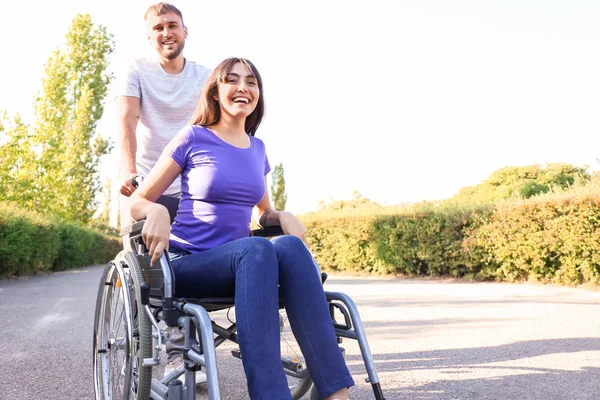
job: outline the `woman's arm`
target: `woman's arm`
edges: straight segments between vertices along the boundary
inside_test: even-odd
[[[182,171],[181,167],[168,155],[163,153],[148,175],[142,182],[140,186],[131,196],[131,216],[136,220],[146,219],[142,232],[142,237],[151,257],[151,267],[157,262],[165,249],[168,249],[170,230],[170,218],[167,209],[163,206],[155,202],[160,196],[172,183]]]
[[[267,188],[267,179],[265,175],[265,193],[262,200],[255,206],[255,215],[260,227],[264,228],[269,226],[280,225],[284,233],[289,235],[297,236],[309,247],[308,241],[306,235],[306,229],[300,220],[291,213],[284,211],[278,211],[272,208]]]

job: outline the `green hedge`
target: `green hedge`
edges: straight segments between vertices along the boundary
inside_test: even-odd
[[[475,263],[463,248],[463,233],[466,227],[472,226],[471,209],[447,209],[423,208],[422,210],[394,215],[363,216],[350,216],[319,219],[314,217],[304,221],[313,253],[323,269],[333,271],[359,271],[373,273],[389,273],[413,276],[463,276],[472,273]]]
[[[345,218],[334,218],[321,220],[317,219],[305,222],[312,251],[320,265],[325,269],[333,271],[360,271],[380,273],[394,272],[386,263],[379,259],[372,241],[372,235],[373,217],[347,217]]]
[[[457,277],[473,273],[474,262],[463,248],[463,232],[471,224],[470,213],[457,209],[447,209],[445,210],[428,210],[407,215],[385,216],[380,217],[375,221],[373,241],[379,258],[389,266],[395,266],[396,272],[406,275],[450,276]]]
[[[588,283],[600,285],[600,195],[591,193],[548,195],[533,199],[482,206],[445,205],[438,207],[430,205],[418,206],[388,215],[381,214],[333,217],[312,216],[303,220],[307,228],[312,251],[323,269],[336,272],[362,272],[380,274],[398,274],[408,276],[437,276],[468,277],[481,280],[516,281],[529,280],[570,284]],[[113,258],[121,249],[120,239],[92,229],[26,211],[0,202],[0,276],[24,275],[103,263]]]
[[[466,232],[468,249],[478,255],[480,264],[480,277],[506,281],[516,281],[529,280],[573,284],[586,282],[594,284],[600,283],[600,196],[587,196],[569,197],[563,196],[548,200],[539,199],[508,204],[498,207],[493,214],[479,217],[485,222],[478,227]]]
[[[369,215],[320,218],[314,215],[303,221],[307,227],[311,248],[323,270],[398,274],[408,276],[436,276],[467,277],[479,280],[518,281],[527,280],[570,284],[589,283],[600,284],[600,196],[588,193],[571,195],[549,195],[533,199],[492,205],[468,206],[416,207],[410,211],[389,215]]]
[[[15,206],[0,202],[0,277],[27,275],[48,271],[54,271],[83,266],[105,263],[114,257],[122,249],[119,239],[76,224],[61,221],[55,218],[43,216],[38,213],[24,211]]]

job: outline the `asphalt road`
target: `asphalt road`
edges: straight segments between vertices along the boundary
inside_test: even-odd
[[[435,400],[583,400],[600,398],[600,292],[579,288],[531,284],[466,283],[442,280],[366,279],[334,276],[324,285],[328,291],[343,291],[354,299],[360,311],[386,399]],[[93,399],[91,354],[94,305],[101,267],[91,267],[47,275],[0,281],[0,399],[16,400]],[[218,351],[223,399],[248,399],[241,363],[229,355],[231,347],[221,346]],[[364,382],[366,375],[356,342],[345,340],[346,359],[357,384],[351,391],[351,399],[373,399],[370,385]],[[199,388],[198,399],[205,398],[205,389]]]

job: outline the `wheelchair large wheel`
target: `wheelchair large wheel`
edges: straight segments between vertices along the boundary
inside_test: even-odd
[[[142,359],[152,357],[152,334],[150,322],[141,305],[141,295],[139,289],[143,279],[134,254],[125,253],[124,257],[119,257],[105,268],[100,284],[97,302],[94,329],[93,355],[96,399],[110,399],[139,400],[150,398],[151,367],[142,367]]]
[[[290,391],[294,400],[300,399],[311,387],[313,383],[307,369],[305,361],[298,344],[292,332],[285,309],[280,309],[280,334],[281,352],[282,360]]]

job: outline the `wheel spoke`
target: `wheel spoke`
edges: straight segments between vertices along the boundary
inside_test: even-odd
[[[305,361],[298,344],[294,336],[286,312],[283,308],[280,312],[280,341],[282,360],[289,388],[293,398],[297,399],[303,396],[310,388],[312,381],[307,373]]]

